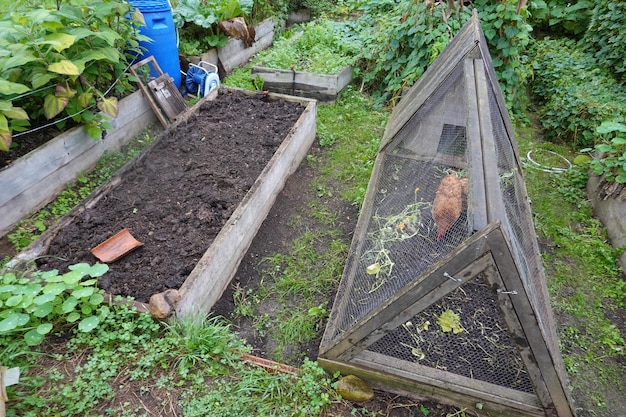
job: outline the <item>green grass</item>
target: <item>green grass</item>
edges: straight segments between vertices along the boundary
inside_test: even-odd
[[[604,226],[595,218],[584,188],[588,177],[588,166],[575,166],[570,172],[557,174],[540,171],[526,164],[525,177],[534,216],[535,226],[539,236],[548,247],[543,254],[552,306],[560,321],[565,324],[559,327],[562,350],[567,370],[572,379],[574,388],[584,392],[593,392],[592,398],[579,400],[590,410],[600,411],[606,408],[604,393],[613,390],[624,393],[626,385],[623,379],[624,366],[619,364],[626,354],[626,344],[615,323],[611,321],[612,313],[626,308],[626,285],[617,261],[618,252],[609,244]],[[541,141],[531,128],[518,128],[518,140],[521,154],[525,155],[529,150],[546,149],[560,154],[572,161],[578,154],[566,146]]]

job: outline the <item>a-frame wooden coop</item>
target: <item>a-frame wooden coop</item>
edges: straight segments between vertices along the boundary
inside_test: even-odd
[[[320,348],[318,360],[326,370],[357,375],[378,388],[416,398],[425,398],[462,406],[487,416],[574,416],[532,218],[512,127],[476,12],[472,18],[398,104],[389,119],[372,174],[338,292]]]

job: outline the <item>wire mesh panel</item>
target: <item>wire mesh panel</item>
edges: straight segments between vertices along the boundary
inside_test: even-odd
[[[327,336],[334,338],[376,308],[472,233],[471,216],[467,215],[468,200],[471,196],[468,177],[471,173],[465,126],[467,115],[464,97],[465,93],[461,65],[435,93],[432,100],[415,114],[384,153],[379,154],[375,192],[369,192],[367,204],[371,215],[360,241],[352,247],[348,263],[354,279],[346,280],[341,291],[347,292],[345,308],[336,319],[335,334]]]
[[[465,283],[370,346],[369,350],[394,357],[401,360],[416,363],[456,374],[528,393],[534,393],[534,388],[522,359],[510,334],[490,285],[482,274]]]
[[[540,256],[512,129],[476,14],[393,111],[376,160],[343,275],[320,348],[321,364],[366,364],[365,374],[398,385],[403,393],[409,383],[418,390],[430,385],[448,387],[462,401],[484,401],[498,410],[507,409],[510,415],[543,415],[568,417],[574,415],[568,394]],[[371,374],[371,370],[381,366],[385,375]],[[441,391],[430,387],[423,392]]]

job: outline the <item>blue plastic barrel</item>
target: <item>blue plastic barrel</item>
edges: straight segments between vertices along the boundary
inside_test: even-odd
[[[146,49],[143,53],[143,57],[154,56],[162,71],[169,74],[174,80],[176,87],[180,89],[181,81],[180,65],[177,44],[177,35],[173,20],[171,6],[167,0],[130,0],[130,4],[137,9],[143,14],[146,25],[140,27],[140,33],[152,39],[152,42],[140,42],[140,46]],[[152,69],[151,75],[157,77],[158,73]]]

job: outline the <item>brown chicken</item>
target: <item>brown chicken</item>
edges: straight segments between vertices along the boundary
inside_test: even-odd
[[[466,177],[461,178],[455,173],[451,173],[442,178],[436,193],[432,208],[432,216],[437,228],[436,240],[440,240],[441,238],[456,221],[466,207],[467,191],[468,181]]]

